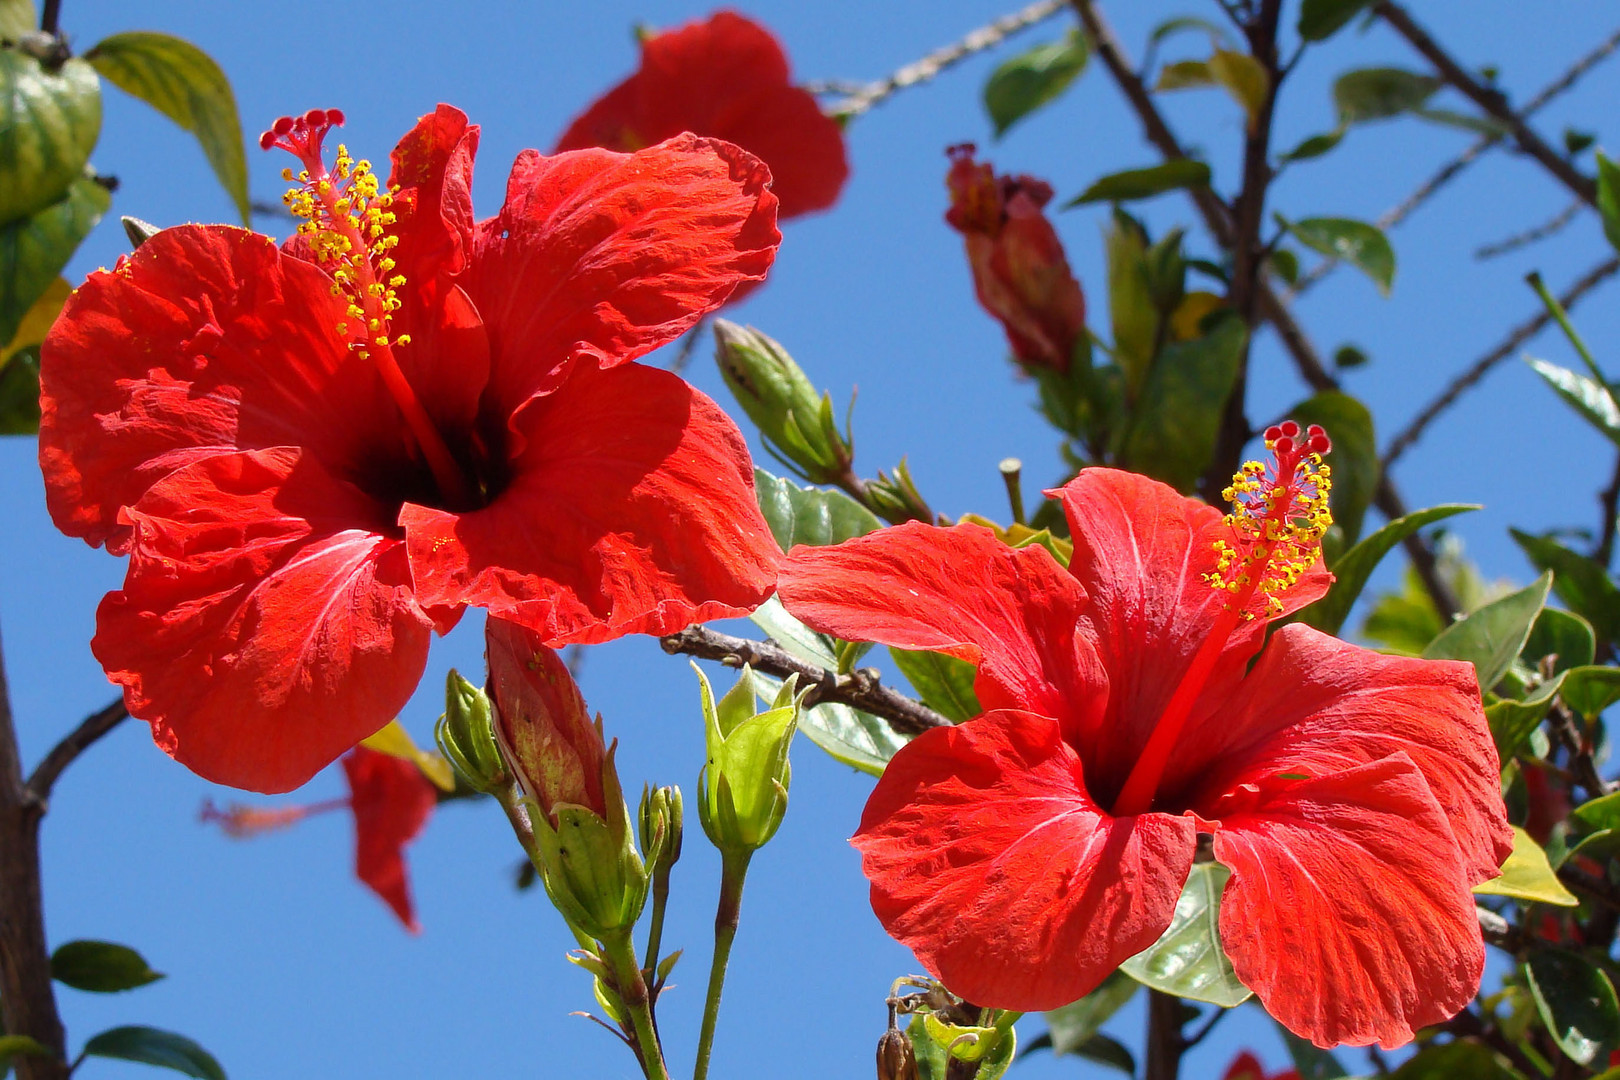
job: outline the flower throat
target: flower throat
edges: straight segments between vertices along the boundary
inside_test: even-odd
[[[347,318],[333,328],[359,357],[374,363],[391,397],[395,400],[444,498],[455,507],[472,504],[469,482],[399,365],[393,349],[411,344],[409,334],[391,335],[391,315],[402,306],[396,291],[406,283],[388,253],[399,244],[398,237],[388,231],[397,219],[391,209],[396,188],[383,190],[368,160],[353,160],[345,145],[339,145],[332,170],[325,165],[323,140],[330,128],[344,124],[342,111],[314,109],[299,117],[281,117],[258,139],[262,149],[280,148],[296,156],[304,167],[296,175],[288,168],[282,177],[299,185],[285,193],[284,202],[300,223],[296,232],[310,242],[316,262],[333,276],[332,295],[347,299]]]
[[[1216,568],[1204,576],[1207,585],[1227,595],[1224,606],[1165,707],[1111,810],[1118,817],[1148,812],[1177,741],[1232,632],[1257,616],[1272,618],[1284,612],[1281,594],[1295,584],[1317,561],[1322,538],[1332,521],[1329,509],[1330,470],[1321,459],[1332,447],[1324,430],[1315,424],[1303,432],[1293,420],[1266,430],[1264,444],[1274,457],[1270,467],[1256,460],[1245,463],[1222,495],[1233,507],[1224,520],[1232,535],[1215,541]]]

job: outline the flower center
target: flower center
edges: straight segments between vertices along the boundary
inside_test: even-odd
[[[1330,471],[1321,459],[1332,447],[1324,430],[1315,424],[1304,432],[1291,420],[1265,431],[1265,445],[1274,457],[1270,468],[1257,461],[1246,462],[1223,494],[1234,506],[1224,521],[1232,536],[1215,540],[1216,568],[1205,576],[1208,585],[1227,594],[1226,604],[1178,684],[1112,807],[1116,817],[1149,811],[1178,738],[1234,630],[1256,617],[1274,618],[1284,611],[1280,594],[1296,583],[1316,560],[1323,536],[1332,521],[1329,509]]]
[[[309,240],[317,262],[333,276],[332,294],[348,300],[347,317],[333,328],[362,359],[373,361],[391,397],[395,400],[443,496],[454,507],[473,504],[469,482],[403,372],[392,350],[410,343],[409,334],[391,336],[391,314],[402,306],[396,294],[405,281],[388,254],[399,242],[387,229],[395,222],[392,191],[383,191],[368,160],[353,160],[344,144],[338,147],[334,167],[329,171],[324,161],[323,139],[330,129],[345,122],[339,109],[312,110],[300,117],[281,117],[259,138],[261,149],[283,148],[298,158],[304,168],[295,175],[289,168],[282,177],[298,184],[283,197],[290,211],[301,220],[297,232]]]

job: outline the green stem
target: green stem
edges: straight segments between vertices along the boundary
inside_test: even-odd
[[[649,991],[636,957],[629,927],[601,942],[603,955],[611,969],[620,999],[630,1017],[637,1048],[645,1076],[650,1080],[670,1080],[653,1022]]]
[[[1537,293],[1549,313],[1559,325],[1595,380],[1602,386],[1608,387],[1609,383],[1582,339],[1571,324],[1564,308],[1547,288],[1539,272],[1532,272],[1526,276],[1526,280]]]
[[[652,909],[646,953],[647,970],[656,978],[656,973],[659,962],[663,927],[670,886],[670,866],[661,866],[654,876],[652,887]]]
[[[722,880],[715,922],[715,943],[693,1080],[706,1080],[729,955],[739,922],[741,896],[752,851],[723,851]]]

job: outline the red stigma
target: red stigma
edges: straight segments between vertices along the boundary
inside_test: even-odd
[[[1299,425],[1295,422],[1291,420],[1286,420],[1279,425],[1279,429],[1282,436],[1292,439],[1297,437],[1300,431]]]
[[[344,113],[336,109],[312,109],[300,117],[283,116],[277,119],[270,128],[260,135],[259,144],[262,149],[282,148],[299,158],[312,173],[319,169],[322,156],[322,143],[325,135],[333,127],[342,125],[345,121]]]

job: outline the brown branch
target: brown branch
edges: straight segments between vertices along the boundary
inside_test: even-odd
[[[806,707],[825,702],[846,704],[884,719],[899,734],[914,735],[931,728],[952,726],[950,719],[920,703],[880,684],[878,671],[868,668],[842,675],[799,659],[771,641],[762,642],[723,634],[698,625],[660,639],[663,650],[671,655],[682,654],[718,661],[730,667],[749,665],[755,670],[782,678],[797,674],[801,686],[813,687],[805,699]]]
[[[1596,205],[1596,184],[1591,178],[1578,171],[1567,158],[1548,144],[1511,108],[1501,92],[1485,85],[1459,65],[1403,8],[1389,0],[1382,0],[1372,9],[1425,57],[1447,83],[1467,97],[1506,129],[1521,149],[1536,160],[1575,195],[1589,205]]]
[[[1499,363],[1515,354],[1520,347],[1552,321],[1552,315],[1544,309],[1512,329],[1504,339],[1453,380],[1442,393],[1427,406],[1400,432],[1392,439],[1383,456],[1382,466],[1386,471],[1421,438],[1426,428],[1464,393],[1482,380],[1485,375]],[[1599,284],[1620,270],[1620,258],[1611,257],[1591,269],[1559,297],[1560,304],[1567,310]]]
[[[55,1001],[44,920],[39,851],[39,825],[45,808],[24,782],[3,665],[0,659],[0,1016],[5,1034],[32,1037],[54,1056],[19,1056],[12,1061],[19,1080],[66,1080],[70,1073],[65,1058],[65,1035]]]
[[[1570,224],[1586,206],[1581,200],[1575,199],[1551,219],[1503,239],[1478,247],[1474,253],[1474,258],[1482,261],[1508,254],[1557,234]]]
[[[977,53],[993,47],[1014,33],[1049,18],[1064,7],[1064,0],[1037,0],[1024,8],[969,33],[960,40],[900,68],[886,78],[866,85],[826,108],[832,115],[852,118],[861,115],[899,90],[930,80],[946,69]]]
[[[1476,908],[1477,914],[1482,936],[1486,943],[1512,954],[1517,954],[1524,944],[1523,932],[1501,915],[1484,908]]]
[[[123,697],[121,696],[84,720],[55,746],[37,766],[27,781],[27,788],[31,796],[43,806],[47,804],[54,784],[60,775],[78,756],[129,716]]]
[[[1616,519],[1620,512],[1620,456],[1617,456],[1615,467],[1609,483],[1598,496],[1602,518],[1600,537],[1591,557],[1606,569],[1611,566],[1620,519]]]

